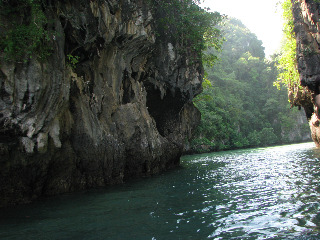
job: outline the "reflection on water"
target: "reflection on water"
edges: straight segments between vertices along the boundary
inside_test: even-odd
[[[162,175],[122,185],[106,190],[92,191],[88,193],[65,195],[41,201],[30,205],[0,210],[0,239],[150,239],[270,239],[319,239],[320,223],[320,150],[314,148],[312,143],[295,145],[224,152],[182,157],[182,167]]]

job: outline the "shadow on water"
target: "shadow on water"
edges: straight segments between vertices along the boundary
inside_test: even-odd
[[[65,195],[39,201],[32,204],[0,210],[0,239],[143,239],[276,239],[319,239],[320,219],[319,203],[320,191],[320,149],[315,149],[311,143],[276,147],[241,150],[189,156],[182,157],[182,167],[151,178],[133,181],[119,186],[82,193]]]

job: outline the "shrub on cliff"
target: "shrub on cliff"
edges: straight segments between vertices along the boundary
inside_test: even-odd
[[[291,0],[285,0],[282,4],[284,25],[283,23],[283,40],[280,53],[277,59],[278,63],[277,65],[279,73],[277,81],[273,84],[279,88],[280,88],[280,84],[286,86],[288,90],[289,101],[292,106],[301,106],[301,101],[302,101],[309,96],[306,96],[306,92],[300,84],[300,80],[298,71],[297,67],[296,50],[296,37],[294,31],[294,23],[292,11],[292,4]]]
[[[51,49],[48,43],[50,41],[49,32],[46,28],[48,21],[43,11],[42,12],[41,0],[19,0],[15,1],[5,0],[0,0],[0,45],[1,53],[3,53],[6,60],[17,61],[25,61],[35,55],[40,58],[44,58],[49,55]]]
[[[223,41],[220,30],[215,26],[222,21],[223,17],[219,12],[209,12],[208,9],[204,9],[199,6],[200,0],[151,0],[154,6],[158,25],[158,31],[159,38],[168,38],[172,37],[172,41],[178,41],[181,47],[180,51],[194,51],[194,61],[202,61],[207,64],[212,64],[217,60],[217,56],[213,53],[209,54],[205,54],[205,50],[209,48],[213,48],[217,50],[221,49]]]

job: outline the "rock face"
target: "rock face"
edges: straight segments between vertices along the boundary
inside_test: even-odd
[[[133,1],[128,0],[82,1],[60,0],[51,2],[46,11],[46,15],[53,25],[55,33],[52,37],[53,53],[46,61],[39,61],[34,58],[28,62],[16,63],[1,61],[0,74],[0,206],[30,201],[42,195],[50,195],[118,183],[131,177],[155,174],[178,164],[182,152],[185,139],[190,138],[193,129],[200,121],[200,113],[191,102],[194,96],[201,92],[202,70],[201,63],[188,64],[193,53],[176,51],[181,47],[173,37],[158,37],[154,15],[146,0]],[[68,59],[78,57],[79,62],[73,65]]]
[[[319,125],[320,113],[320,60],[320,20],[319,16],[320,4],[312,0],[292,0],[293,7],[294,27],[297,43],[297,55],[298,69],[300,76],[301,85],[306,87],[312,94],[311,98],[305,101],[302,105],[306,111],[307,116],[310,120],[309,124],[311,129],[311,135],[317,146],[320,147],[320,129]]]

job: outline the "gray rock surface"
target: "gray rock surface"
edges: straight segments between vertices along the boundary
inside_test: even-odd
[[[320,89],[320,20],[319,16],[320,4],[315,1],[307,0],[291,0],[293,5],[294,29],[296,35],[297,45],[297,62],[301,85],[306,87],[310,93],[310,97],[301,101],[310,122],[309,123],[311,131],[311,135],[318,148],[320,145],[320,134],[319,121],[320,115],[319,111],[320,103],[319,99]]]
[[[128,0],[82,1],[51,1],[45,13],[53,25],[55,33],[52,37],[53,53],[46,61],[39,61],[34,58],[28,62],[16,63],[1,61],[0,74],[0,206],[30,201],[44,195],[51,195],[119,183],[134,177],[154,174],[179,164],[185,139],[190,138],[193,130],[200,120],[200,113],[191,102],[194,96],[201,92],[202,66],[198,61],[189,66],[188,62],[195,53],[177,51],[182,48],[172,36],[157,36],[156,21],[151,10],[146,1],[132,1]],[[79,58],[79,62],[73,66],[69,63],[67,55]]]

